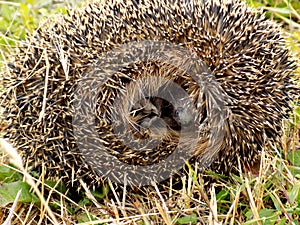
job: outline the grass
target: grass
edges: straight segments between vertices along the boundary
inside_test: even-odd
[[[70,194],[62,184],[48,181],[43,178],[43,173],[38,180],[30,176],[24,169],[19,157],[7,143],[1,142],[2,149],[6,149],[6,157],[0,157],[0,224],[47,224],[147,224],[259,224],[263,225],[292,224],[299,224],[300,217],[300,107],[295,106],[295,112],[284,125],[284,132],[281,149],[274,147],[273,152],[263,152],[257,173],[253,172],[233,176],[229,179],[218,179],[210,189],[204,189],[200,173],[190,168],[187,172],[187,176],[183,178],[183,187],[178,190],[171,187],[160,188],[154,187],[143,190],[144,194],[135,193],[118,188],[111,183],[104,185],[101,190],[95,191],[86,190],[79,193],[76,203],[70,198]],[[17,43],[26,37],[26,33],[32,33],[42,19],[60,13],[66,13],[67,7],[75,7],[75,4],[70,1],[65,2],[33,0],[24,0],[22,1],[0,1],[0,64],[6,62]],[[275,1],[267,0],[261,1],[247,0],[248,4],[254,7],[259,7],[266,11],[267,16],[283,26],[286,32],[287,44],[296,58],[300,59],[300,3],[296,1],[279,0]],[[17,166],[13,167],[8,163],[8,158],[13,159]],[[27,183],[23,178],[27,176]],[[300,75],[300,66],[297,71]]]

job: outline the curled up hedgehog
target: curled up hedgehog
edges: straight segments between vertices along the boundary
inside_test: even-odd
[[[293,78],[295,64],[290,56],[280,29],[260,12],[254,10],[238,0],[126,1],[93,1],[84,7],[52,20],[40,28],[17,48],[17,52],[10,60],[2,74],[5,90],[1,97],[1,103],[4,108],[1,123],[7,124],[3,134],[20,153],[31,170],[41,170],[42,162],[46,167],[46,175],[50,178],[62,178],[69,186],[82,179],[91,186],[97,185],[103,177],[122,183],[125,179],[135,185],[146,185],[152,182],[165,180],[183,167],[186,161],[197,162],[201,169],[209,168],[220,173],[231,173],[240,162],[243,167],[251,167],[260,152],[272,144],[277,144],[281,133],[281,121],[288,116],[291,109],[290,104],[297,91]]]

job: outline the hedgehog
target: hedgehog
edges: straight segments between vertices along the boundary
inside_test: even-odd
[[[282,131],[281,124],[291,110],[291,103],[298,90],[293,78],[295,64],[286,47],[282,31],[275,23],[265,18],[263,12],[255,10],[238,0],[159,1],[155,0],[135,1],[118,1],[108,0],[104,2],[96,0],[45,23],[17,47],[17,52],[10,59],[2,75],[5,88],[1,100],[4,111],[1,121],[7,125],[2,135],[14,145],[28,164],[31,171],[41,171],[42,164],[46,166],[46,176],[51,179],[60,178],[68,185],[73,186],[81,179],[91,186],[97,186],[105,177],[121,183],[126,179],[134,185],[142,185],[166,179],[183,167],[186,161],[197,162],[202,170],[210,169],[216,172],[226,174],[236,171],[239,163],[244,167],[251,167],[258,157],[259,153],[272,145],[280,144],[278,140]]]

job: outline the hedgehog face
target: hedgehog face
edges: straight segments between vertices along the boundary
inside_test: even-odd
[[[174,107],[172,107],[171,103],[165,100],[158,97],[152,97],[147,99],[143,99],[137,103],[139,104],[133,106],[133,110],[130,112],[131,116],[131,120],[135,125],[141,129],[146,130],[150,129],[150,133],[153,133],[156,129],[156,132],[160,133],[159,130],[165,130],[166,128],[175,130],[179,130],[180,126],[178,122],[173,118],[174,114]],[[164,133],[166,132],[161,132]]]

